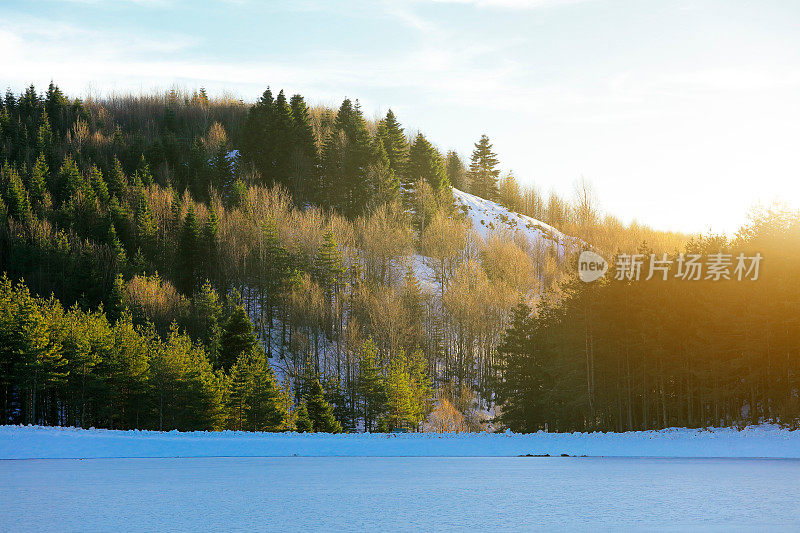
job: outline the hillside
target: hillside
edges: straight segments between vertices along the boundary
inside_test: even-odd
[[[563,256],[568,247],[578,244],[578,239],[564,234],[555,228],[541,221],[525,215],[511,211],[497,203],[454,188],[453,195],[456,205],[470,220],[473,228],[482,238],[486,238],[493,232],[518,232],[524,235],[531,243],[558,247],[559,256]]]

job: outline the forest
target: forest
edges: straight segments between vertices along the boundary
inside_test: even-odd
[[[256,103],[207,95],[204,90],[70,99],[53,83],[41,94],[34,86],[0,101],[0,423],[167,430],[327,431],[605,431],[737,425],[770,421],[797,427],[800,413],[800,213],[776,207],[755,211],[735,236],[689,235],[656,230],[602,213],[587,182],[577,184],[573,199],[521,186],[512,173],[503,171],[488,136],[480,136],[468,155],[441,150],[420,133],[410,133],[391,110],[381,117],[366,118],[357,100],[345,99],[337,109],[306,104],[304,97],[266,90]],[[580,281],[576,275],[577,253],[592,248],[613,263],[618,254],[760,253],[764,259],[758,280],[669,279]],[[579,243],[560,248],[501,227],[481,237],[453,197],[455,188],[550,225]]]

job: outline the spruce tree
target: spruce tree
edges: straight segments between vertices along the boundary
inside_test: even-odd
[[[362,344],[359,360],[359,369],[356,388],[361,405],[366,432],[370,432],[376,429],[378,421],[384,416],[387,408],[387,401],[386,388],[377,355],[377,348],[372,338]]]
[[[56,183],[51,188],[54,193],[56,205],[60,206],[71,199],[72,195],[80,189],[83,184],[83,179],[76,164],[70,155],[67,155],[62,164],[57,175]]]
[[[89,178],[90,185],[94,193],[103,206],[107,206],[110,196],[108,188],[102,173],[98,167],[93,165],[90,171]]]
[[[386,152],[390,168],[400,179],[404,179],[405,175],[405,168],[408,158],[408,145],[405,134],[393,111],[389,109],[384,119],[380,121],[378,128],[378,135]],[[404,180],[403,185],[409,185]]]
[[[270,186],[274,184],[275,176],[273,166],[276,140],[273,127],[274,117],[274,99],[271,91],[268,87],[257,103],[250,108],[244,127],[242,149],[243,155],[247,161],[251,162],[260,175],[263,184]]]
[[[415,183],[419,180],[425,180],[436,191],[449,186],[449,184],[443,161],[438,151],[421,133],[419,133],[410,149],[407,171],[407,176]]]
[[[382,141],[380,137],[376,137],[373,148],[374,152],[373,162],[370,168],[370,180],[372,183],[371,187],[374,192],[372,207],[376,207],[386,203],[391,203],[399,199],[400,189],[400,184],[398,176],[392,169]]]
[[[237,306],[228,318],[223,327],[220,343],[219,363],[220,367],[226,370],[230,369],[239,358],[241,354],[249,352],[254,349],[258,342],[254,332],[250,320],[242,306]]]
[[[373,203],[374,191],[368,174],[373,157],[371,138],[358,103],[354,104],[347,98],[339,108],[333,129],[326,141],[323,153],[323,193],[328,196],[329,205],[340,211],[343,215],[351,218],[361,214]]]
[[[333,408],[325,398],[324,391],[317,376],[315,374],[307,385],[307,394],[305,398],[308,414],[313,426],[315,432],[336,433],[342,432],[342,426],[336,419],[333,413]]]
[[[47,184],[49,180],[49,169],[44,155],[40,154],[32,168],[29,180],[29,193],[32,206],[38,215],[42,215],[46,204]]]
[[[543,376],[540,361],[536,359],[531,316],[531,309],[522,299],[512,311],[511,323],[505,334],[504,339],[498,347],[498,369],[503,378],[497,385],[498,399],[502,406],[501,422],[515,431],[535,431],[539,429],[539,421],[541,421]]]
[[[234,413],[229,413],[229,419],[234,419],[234,429],[245,429],[251,431],[278,431],[284,429],[288,416],[287,404],[288,400],[282,388],[278,383],[263,351],[259,348],[255,348],[240,354],[235,365],[231,368],[231,406]]]
[[[299,203],[313,201],[319,202],[320,182],[319,156],[316,144],[316,138],[308,109],[302,96],[297,94],[292,96],[290,102],[292,122],[292,145],[293,149],[292,168],[294,183],[290,189],[296,194],[295,201]]]
[[[210,170],[211,176],[211,185],[223,198],[227,199],[230,194],[233,183],[235,179],[235,175],[232,161],[228,156],[228,150],[226,145],[222,142],[215,152],[211,160]],[[209,194],[206,190],[204,195]]]
[[[179,242],[178,266],[181,280],[180,286],[183,291],[188,294],[192,294],[197,286],[199,279],[199,274],[202,258],[201,241],[201,233],[199,223],[192,203],[190,203],[185,216]]]
[[[462,191],[468,191],[469,186],[466,169],[464,164],[457,152],[451,150],[448,152],[446,160],[446,173],[449,181],[453,187]]]
[[[282,89],[276,98],[273,108],[272,135],[274,136],[274,159],[272,167],[276,181],[286,187],[293,196],[297,193],[294,187],[294,180],[290,178],[293,173],[292,165],[293,145],[293,122],[291,109]]]
[[[115,196],[120,200],[124,199],[125,195],[127,192],[128,183],[123,171],[121,163],[115,155],[109,174],[108,172],[108,185],[109,193]]]
[[[302,400],[296,410],[296,415],[295,428],[297,432],[304,433],[313,432],[314,428],[313,423],[310,419],[307,406],[307,401]]]
[[[470,183],[470,192],[475,195],[488,200],[495,200],[498,195],[498,179],[500,171],[497,167],[499,162],[496,155],[492,150],[492,146],[487,136],[483,134],[476,144],[471,157],[469,171],[468,175]]]
[[[314,260],[314,271],[315,277],[322,287],[326,294],[330,296],[339,286],[342,282],[346,271],[344,266],[342,257],[337,244],[334,233],[329,229],[323,236],[323,243],[317,253]]]

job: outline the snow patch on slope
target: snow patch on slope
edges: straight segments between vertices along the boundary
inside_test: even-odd
[[[485,240],[490,234],[499,232],[522,233],[531,243],[558,247],[559,255],[579,245],[579,240],[575,238],[564,234],[550,225],[526,215],[513,212],[497,203],[453,188],[453,194],[456,205],[467,217],[471,221],[473,229]]]

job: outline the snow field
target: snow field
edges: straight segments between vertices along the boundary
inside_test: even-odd
[[[615,433],[576,433],[492,434],[488,433],[436,434],[432,433],[400,434],[322,434],[219,432],[187,432],[125,431],[27,426],[0,426],[0,459],[112,458],[131,457],[287,457],[296,456],[319,457],[401,457],[511,457],[524,455],[634,457],[800,458],[800,431],[791,431],[771,425],[761,425],[738,430],[729,428],[704,430],[675,428],[658,431]]]

